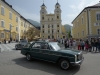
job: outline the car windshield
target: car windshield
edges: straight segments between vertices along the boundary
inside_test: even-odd
[[[53,47],[52,48],[56,51],[60,49],[61,49],[57,42],[52,42],[48,44],[51,44],[49,45]]]

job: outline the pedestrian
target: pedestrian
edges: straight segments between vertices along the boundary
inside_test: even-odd
[[[95,41],[93,37],[91,40],[92,51],[94,52],[95,45]]]
[[[87,52],[89,48],[89,44],[87,43],[85,43],[85,49]]]
[[[73,44],[73,49],[76,49],[76,41],[74,39]]]
[[[95,48],[96,48],[95,52],[97,52],[99,44],[99,40],[97,39],[96,38],[95,44]]]
[[[91,52],[92,48],[92,46],[90,42],[89,44],[89,52]]]
[[[99,40],[99,44],[98,48],[99,52],[100,52],[100,37],[99,39],[98,42]]]
[[[81,50],[80,41],[78,38],[77,43],[78,50]]]
[[[67,48],[69,48],[69,40],[67,38]]]
[[[67,40],[65,38],[64,43],[66,49],[67,47]]]
[[[4,43],[6,44],[6,39],[4,39]]]
[[[85,42],[83,40],[80,42],[81,46],[81,50],[84,50]]]

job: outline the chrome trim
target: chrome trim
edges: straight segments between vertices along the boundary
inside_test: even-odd
[[[82,60],[75,62],[69,62],[72,63],[79,64],[80,63],[84,60],[84,56],[82,59]]]
[[[44,53],[41,51],[36,52],[34,51],[28,51],[31,52],[38,53],[50,55],[59,56],[71,58],[75,58],[73,57],[66,56],[60,55],[58,55],[55,53],[50,54],[52,53]],[[21,51],[25,51],[27,50],[23,50]]]
[[[79,54],[78,52],[79,55],[82,54],[82,50]]]
[[[75,55],[75,62],[77,62],[77,55]]]

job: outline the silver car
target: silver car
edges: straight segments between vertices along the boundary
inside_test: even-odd
[[[26,40],[20,40],[20,42],[19,43],[15,45],[15,49],[17,50],[23,48],[23,46],[24,46],[29,42]]]

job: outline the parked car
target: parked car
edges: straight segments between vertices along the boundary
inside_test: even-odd
[[[22,49],[22,47],[26,45],[28,42],[27,40],[20,40],[20,42],[19,42],[15,45],[15,49],[18,50],[18,49]]]
[[[51,42],[39,41],[35,41],[37,42],[33,42],[32,44],[29,43],[24,46],[21,50],[21,54],[25,55],[27,60],[30,61],[32,60],[32,58],[38,59],[46,61],[55,63],[59,64],[60,67],[65,70],[70,68],[71,66],[80,65],[81,65],[82,62],[84,58],[82,52],[83,51],[68,49],[61,49],[57,42]]]

